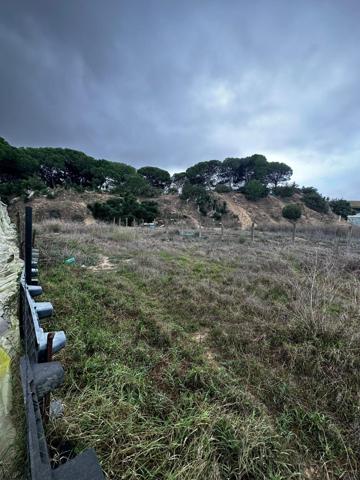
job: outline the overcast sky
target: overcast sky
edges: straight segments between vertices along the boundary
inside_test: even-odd
[[[313,185],[330,197],[360,198],[360,0],[352,0],[20,0],[0,0],[0,134],[15,146],[58,146],[79,149],[92,156],[128,163],[136,167],[152,165],[179,172],[199,161],[262,153],[271,161],[284,161],[294,169],[294,178],[299,184]]]

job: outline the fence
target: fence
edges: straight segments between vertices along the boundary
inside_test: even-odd
[[[171,236],[176,235],[186,238],[201,238],[213,240],[227,240],[232,241],[249,239],[250,241],[267,239],[267,234],[275,235],[287,240],[294,242],[299,238],[306,240],[331,242],[335,245],[347,246],[348,247],[353,243],[358,244],[360,239],[360,227],[351,224],[335,225],[291,225],[265,224],[255,225],[254,222],[250,230],[246,230],[221,227],[203,227],[195,229],[190,227],[182,226],[178,228],[170,227],[165,227],[165,231]]]
[[[26,207],[25,216],[25,238],[24,245],[25,267],[20,283],[20,331],[24,352],[20,360],[20,369],[26,415],[27,453],[28,457],[27,468],[27,479],[33,480],[100,480],[104,478],[95,453],[93,449],[88,449],[79,455],[54,469],[51,466],[46,439],[44,432],[44,422],[48,420],[50,400],[50,393],[63,383],[64,371],[61,363],[52,360],[52,355],[62,349],[67,341],[64,331],[45,332],[41,325],[41,319],[50,316],[54,310],[50,302],[35,302],[34,297],[42,294],[42,289],[37,280],[39,253],[32,245],[32,211],[31,207]]]

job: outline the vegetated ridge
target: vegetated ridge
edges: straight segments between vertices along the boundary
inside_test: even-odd
[[[132,166],[102,159],[97,160],[79,151],[60,148],[15,148],[0,137],[0,199],[10,204],[16,199],[32,202],[37,219],[52,218],[89,222],[93,218],[132,225],[140,221],[151,221],[155,219],[166,224],[181,221],[193,226],[221,224],[225,226],[247,228],[254,222],[261,224],[273,224],[287,222],[282,216],[282,208],[289,203],[297,203],[303,212],[299,223],[333,223],[341,216],[345,219],[352,211],[350,204],[344,200],[331,200],[322,196],[314,187],[300,187],[290,181],[292,174],[291,166],[279,162],[270,162],[262,155],[256,154],[243,158],[227,158],[223,161],[213,160],[197,163],[185,171],[172,176],[165,170],[155,167],[142,167],[137,170]]]

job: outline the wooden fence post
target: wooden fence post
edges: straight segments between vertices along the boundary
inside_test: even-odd
[[[350,249],[352,234],[353,225],[351,223],[349,226],[347,237],[347,250],[349,250]]]
[[[336,227],[335,240],[335,254],[338,255],[339,253],[340,240],[340,236],[338,235],[339,231],[338,227],[337,229]]]
[[[293,223],[292,236],[292,243],[295,243],[296,229],[296,222]]]
[[[253,244],[254,240],[254,236],[255,226],[255,221],[253,221],[251,227],[251,241]]]

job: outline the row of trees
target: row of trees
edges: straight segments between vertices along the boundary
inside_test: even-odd
[[[96,190],[106,190],[124,195],[128,193],[138,196],[152,196],[157,193],[156,189],[150,181],[133,167],[122,163],[113,162],[106,160],[97,160],[79,151],[59,148],[17,148],[12,146],[0,137],[0,192],[1,198],[8,198],[12,195],[17,195],[31,188],[40,191],[49,188],[54,188],[58,186],[73,187],[80,189],[89,188]]]
[[[284,163],[274,162],[268,162],[264,156],[258,154],[243,158],[226,158],[223,162],[216,160],[197,163],[182,173],[176,174],[171,178],[169,172],[160,168],[147,166],[137,169],[125,164],[101,159],[97,160],[82,152],[70,149],[56,148],[17,148],[12,146],[0,137],[0,184],[11,181],[15,195],[20,190],[32,185],[38,189],[42,187],[54,188],[58,186],[75,186],[81,188],[92,188],[102,190],[110,190],[116,193],[129,193],[142,196],[151,196],[168,191],[171,186],[178,190],[186,183],[193,185],[200,185],[207,189],[212,189],[224,187],[232,190],[236,190],[253,180],[257,180],[265,186],[270,185],[275,188],[281,183],[290,179],[292,172],[291,168]]]
[[[179,174],[174,180],[185,180],[192,184],[200,184],[209,188],[214,188],[218,185],[226,185],[232,189],[238,189],[253,180],[257,180],[265,185],[271,185],[275,187],[280,183],[287,181],[291,178],[293,172],[289,166],[283,163],[277,162],[268,162],[265,156],[257,154],[243,158],[227,158],[222,162],[218,160],[214,160],[198,163],[188,169],[183,174]]]
[[[243,158],[229,157],[223,161],[213,160],[197,163],[183,172],[171,176],[167,171],[156,167],[146,166],[137,170],[133,167],[125,164],[102,159],[98,160],[79,151],[60,148],[15,148],[0,136],[0,198],[5,201],[30,190],[46,193],[47,189],[59,186],[76,188],[80,190],[87,188],[103,191],[110,191],[121,196],[130,195],[138,197],[152,197],[162,193],[181,192],[184,200],[191,199],[197,203],[200,211],[205,215],[209,210],[219,216],[224,207],[215,204],[209,192],[213,190],[222,193],[233,191],[240,191],[245,194],[246,198],[253,201],[266,197],[271,192],[275,195],[288,198],[299,192],[306,206],[321,213],[327,213],[330,208],[336,213],[345,217],[352,213],[351,205],[344,200],[329,200],[320,195],[316,188],[310,187],[300,189],[294,184],[288,184],[293,172],[289,166],[280,162],[268,162],[265,156],[257,154]]]

